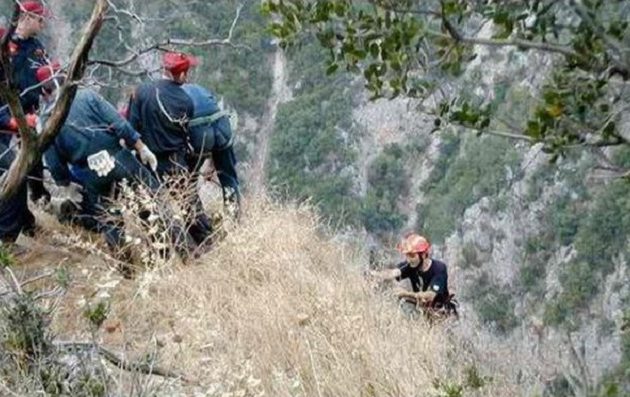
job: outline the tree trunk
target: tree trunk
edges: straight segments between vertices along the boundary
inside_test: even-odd
[[[37,136],[34,131],[26,126],[22,109],[20,105],[17,93],[11,89],[4,92],[4,96],[13,114],[18,120],[21,142],[20,152],[8,171],[4,175],[1,181],[0,194],[0,202],[16,193],[20,185],[25,179],[32,166],[41,158],[42,153],[50,142],[55,138],[64,122],[69,111],[77,89],[78,84],[83,76],[88,59],[88,55],[94,40],[100,30],[109,5],[107,0],[97,0],[95,4],[90,18],[85,27],[81,38],[72,55],[68,69],[66,81],[60,90],[60,96],[41,134]],[[3,47],[2,56],[3,71],[7,71],[3,82],[6,88],[12,87],[10,68],[6,67],[6,54]]]

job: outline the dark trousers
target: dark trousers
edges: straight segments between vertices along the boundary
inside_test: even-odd
[[[43,182],[44,180],[44,176],[43,172],[44,168],[42,161],[40,159],[35,165],[32,169],[29,174],[28,185],[31,195],[31,200],[36,201],[43,197],[48,201],[50,201],[50,193],[46,189]]]
[[[87,167],[74,167],[73,172],[77,180],[83,187],[83,199],[80,213],[75,220],[84,227],[95,232],[103,233],[108,244],[114,248],[122,247],[124,243],[124,236],[122,220],[116,220],[112,213],[108,215],[106,197],[110,196],[113,186],[124,179],[130,183],[147,187],[149,191],[156,192],[160,186],[158,181],[152,174],[150,170],[140,163],[128,149],[121,149],[114,153],[110,152],[115,160],[115,167],[108,175],[101,177]],[[173,222],[169,231],[171,239],[182,255],[188,250],[194,249],[193,242],[184,229]]]
[[[0,201],[0,239],[4,242],[14,242],[22,231],[32,230],[35,226],[35,218],[28,208],[27,193],[27,183],[24,181],[13,196]],[[15,158],[15,154],[11,151],[6,143],[0,141],[0,176],[6,172]]]
[[[212,158],[223,192],[224,201],[231,199],[230,194],[233,194],[238,201],[240,199],[239,182],[236,170],[236,159],[233,148],[231,146],[225,149],[212,151]]]
[[[224,202],[229,201],[240,201],[239,179],[236,170],[236,157],[232,146],[223,149],[211,151],[211,156],[222,190]],[[188,160],[188,164],[190,172],[198,173],[200,167],[203,163],[204,157],[201,158],[197,155],[191,155]]]
[[[189,192],[187,195],[189,202],[184,204],[196,215],[192,218],[188,218],[186,226],[189,233],[198,245],[204,242],[212,233],[212,224],[205,212],[196,188],[196,178],[192,177],[189,185],[175,186],[174,188],[180,191]],[[180,152],[173,152],[156,154],[158,161],[158,166],[157,171],[159,176],[162,177],[169,175],[175,175],[180,173],[189,171],[186,153],[182,151]]]

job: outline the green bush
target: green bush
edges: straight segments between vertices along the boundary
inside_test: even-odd
[[[462,253],[464,261],[460,264],[462,268],[466,269],[472,267],[477,268],[481,267],[483,263],[480,259],[476,248],[474,244],[470,243],[466,243],[462,249]]]
[[[361,212],[362,220],[367,230],[372,232],[395,231],[401,227],[407,219],[398,209],[398,202],[408,199],[410,183],[410,175],[404,168],[404,152],[400,145],[393,144],[386,147],[380,155],[369,165],[368,174],[368,185],[367,196],[362,203]]]
[[[555,236],[552,237],[557,240],[560,245],[565,246],[570,245],[573,241],[578,231],[579,225],[584,213],[585,208],[582,202],[578,200],[574,200],[567,194],[556,199],[551,203],[546,212],[546,229],[554,231]]]
[[[428,230],[435,242],[442,242],[456,227],[466,209],[484,196],[492,196],[498,194],[500,190],[506,188],[508,183],[506,168],[514,169],[519,166],[519,154],[509,140],[494,137],[472,138],[464,141],[460,150],[460,154],[457,158],[453,158],[453,153],[441,154],[432,174],[426,191],[427,201],[418,208],[418,230]],[[455,143],[448,143],[449,151],[454,147]]]
[[[505,286],[500,286],[491,282],[487,273],[483,273],[478,280],[475,290],[470,293],[469,299],[473,302],[473,306],[478,314],[483,323],[491,326],[501,334],[507,334],[519,324],[519,320],[514,313],[514,297],[509,288]]]
[[[360,209],[360,202],[352,190],[352,181],[351,174],[343,171],[350,168],[356,158],[351,128],[352,99],[346,91],[347,84],[343,76],[325,77],[322,63],[313,61],[321,56],[321,50],[312,44],[290,50],[290,57],[293,73],[290,79],[296,79],[299,75],[300,89],[295,91],[293,100],[279,107],[276,119],[276,128],[270,141],[270,165],[267,177],[272,186],[281,192],[280,197],[301,200],[311,198],[326,217],[335,219],[336,223],[355,223]],[[296,65],[304,65],[304,70],[296,69]]]
[[[569,326],[573,327],[577,326],[577,322],[575,314],[585,309],[589,304],[592,297],[597,293],[599,285],[602,281],[600,273],[588,263],[583,261],[575,260],[564,267],[560,273],[559,277],[563,290],[556,299],[545,306],[544,320],[546,324],[555,325],[559,325],[570,319],[573,323]]]
[[[587,262],[596,271],[608,274],[613,270],[612,258],[622,252],[627,246],[627,238],[630,234],[630,183],[622,181],[616,181],[607,186],[603,187],[593,200],[593,208],[584,215],[576,236],[575,247],[581,260]]]
[[[534,172],[528,181],[524,199],[528,204],[535,201],[542,197],[544,189],[554,180],[555,173],[555,169],[551,163],[545,163]]]
[[[440,135],[441,142],[439,149],[439,156],[433,166],[430,174],[425,184],[425,190],[432,190],[442,181],[454,159],[459,152],[461,139],[459,134],[452,132],[445,132]]]
[[[520,268],[519,277],[519,282],[525,292],[538,294],[544,292],[544,284],[546,276],[546,271],[548,263],[551,258],[554,248],[553,238],[550,232],[545,232],[542,234],[533,235],[527,238],[524,248],[524,257]]]

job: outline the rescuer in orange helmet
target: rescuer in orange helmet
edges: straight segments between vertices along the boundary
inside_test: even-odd
[[[452,295],[448,291],[448,284],[447,265],[441,261],[431,258],[430,253],[431,245],[427,238],[415,233],[410,233],[397,246],[398,251],[405,255],[405,261],[398,264],[396,268],[377,271],[370,271],[370,275],[381,280],[397,280],[410,279],[412,291],[401,288],[397,289],[395,293],[397,297],[417,303],[426,308],[451,310],[456,314],[455,302],[451,302]]]

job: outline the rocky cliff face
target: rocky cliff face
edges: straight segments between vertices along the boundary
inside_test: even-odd
[[[597,205],[597,192],[605,189],[610,179],[597,179],[597,172],[589,168],[594,158],[586,153],[562,161],[555,167],[549,167],[549,158],[539,148],[515,140],[510,142],[516,153],[517,162],[493,164],[504,173],[505,184],[490,195],[481,195],[456,218],[456,226],[434,250],[435,256],[449,263],[452,287],[459,297],[463,315],[457,330],[461,334],[520,358],[522,375],[538,386],[573,377],[581,381],[568,380],[574,389],[586,390],[590,389],[621,361],[621,328],[630,293],[629,281],[630,241],[626,235],[626,245],[613,259],[612,271],[601,276],[597,267],[587,271],[597,284],[591,296],[560,325],[547,320],[549,304],[566,298],[568,289],[567,274],[575,274],[571,267],[578,256],[574,235],[560,244],[532,247],[530,242],[538,236],[552,236],[558,233],[549,222],[549,217],[560,214],[557,204],[560,199],[579,203],[582,185],[571,181],[571,176],[582,175],[592,198],[582,207],[585,211]],[[365,133],[358,150],[360,154],[356,163],[358,191],[366,195],[368,165],[390,144],[404,145],[415,140],[424,141],[422,155],[405,159],[405,168],[411,177],[409,194],[401,199],[400,211],[406,215],[407,221],[400,231],[416,227],[423,214],[415,209],[427,202],[429,191],[426,185],[441,155],[440,147],[444,144],[441,133],[429,134],[433,127],[433,118],[419,109],[421,102],[403,99],[370,101],[364,99],[353,111],[353,119]],[[553,59],[535,54],[478,49],[478,57],[458,84],[466,84],[467,79],[475,78],[481,84],[476,94],[488,100],[495,99],[497,86],[509,80],[511,93],[535,91],[543,81]],[[451,164],[469,153],[460,148],[469,141],[483,139],[461,131],[463,135],[459,150],[445,160]],[[506,111],[518,109],[517,98],[508,96],[505,105]],[[518,57],[517,66],[508,68],[508,57]],[[433,231],[428,227],[421,232],[431,236]],[[533,256],[540,263],[532,270]],[[538,284],[535,289],[523,280]],[[587,282],[582,288],[591,288]]]

